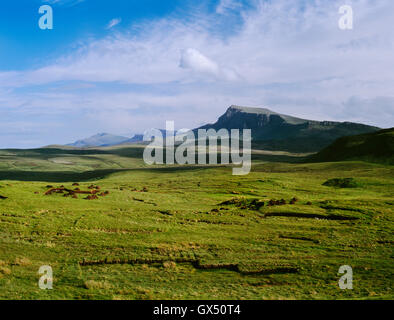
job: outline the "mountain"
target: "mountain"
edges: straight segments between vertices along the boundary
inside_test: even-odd
[[[88,147],[109,146],[121,144],[130,139],[122,136],[118,136],[106,133],[101,133],[85,139],[79,140],[73,143],[67,145],[67,146],[80,147]]]
[[[375,132],[379,130],[379,128],[357,123],[345,122],[320,121],[308,120],[282,114],[263,108],[255,108],[235,106],[231,106],[214,124],[209,124],[194,130],[195,134],[198,129],[247,129],[252,129],[253,148],[276,151],[283,151],[307,153],[308,152],[317,152],[328,146],[340,137]],[[80,140],[66,146],[79,147],[97,147],[139,143],[143,141],[143,135],[138,134],[130,138],[105,133],[101,133],[86,139]],[[175,133],[164,130],[160,130],[164,138],[169,134],[173,135]]]
[[[362,160],[374,162],[378,162],[390,164],[394,164],[394,128],[393,128],[366,134],[343,137],[338,139],[332,144],[310,158],[310,161],[317,162],[341,161],[348,160]]]
[[[316,152],[329,145],[339,137],[374,132],[380,129],[378,128],[362,124],[347,122],[317,121],[304,119],[282,114],[263,108],[255,108],[235,106],[230,106],[225,114],[220,117],[216,123],[206,125],[194,130],[203,129],[213,129],[218,130],[222,128],[229,129],[252,129],[253,148],[269,150],[277,150],[295,152]]]
[[[127,141],[122,142],[122,144],[130,144],[143,142],[143,137],[145,136],[141,134],[137,134],[135,135],[131,138],[126,140]]]

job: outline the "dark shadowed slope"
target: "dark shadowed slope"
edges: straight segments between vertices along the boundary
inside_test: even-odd
[[[310,161],[319,162],[354,160],[360,160],[390,164],[394,164],[394,128],[392,128],[372,133],[352,136],[343,137],[338,139],[332,144],[310,158]]]
[[[274,150],[280,150],[294,152],[316,152],[327,146],[340,137],[373,132],[379,130],[379,128],[362,124],[347,122],[317,121],[302,119],[277,113],[265,108],[251,108],[247,107],[231,106],[218,120],[215,124],[208,124],[198,129],[213,129],[218,130],[222,128],[231,129],[252,129],[253,147],[257,149]]]

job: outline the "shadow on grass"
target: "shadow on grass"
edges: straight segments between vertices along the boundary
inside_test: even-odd
[[[8,149],[0,150],[0,156],[7,157],[11,156],[23,158],[29,158],[45,160],[56,157],[73,156],[80,156],[88,158],[101,160],[100,155],[114,155],[127,158],[132,158],[143,159],[144,148],[140,147],[129,147],[118,148],[102,150],[104,149],[70,149],[72,150],[53,148],[29,149]],[[294,156],[288,155],[266,154],[252,154],[252,160],[268,161],[273,162],[277,162],[296,163],[304,161],[307,157]],[[1,152],[5,152],[9,154],[2,155]],[[209,160],[209,156],[207,153],[207,163]],[[198,155],[196,155],[196,163],[198,160]],[[218,154],[220,160],[220,151]]]
[[[129,171],[142,171],[156,173],[166,173],[217,168],[221,166],[188,165],[184,166],[174,165],[164,167],[134,168],[122,168],[104,169],[80,172],[78,171],[29,171],[17,170],[7,171],[9,170],[0,171],[0,180],[27,181],[64,182],[80,182],[101,179],[106,177],[111,174]],[[74,156],[76,155],[91,159],[102,160],[99,155],[115,155],[128,158],[143,158],[143,148],[139,147],[126,147],[106,150],[93,149],[77,150],[72,150],[53,148],[48,148],[24,150],[9,149],[0,151],[4,152],[11,153],[11,156],[25,158],[49,159],[58,156]],[[268,162],[300,163],[306,158],[286,155],[252,154],[252,160]],[[207,163],[209,163],[209,156],[207,153]],[[196,163],[199,157],[196,154]]]
[[[255,160],[267,162],[272,162],[291,163],[304,163],[307,158],[307,156],[303,157],[299,156],[281,155],[277,155],[257,154],[253,154],[252,156],[252,160]]]
[[[0,171],[0,180],[25,181],[34,181],[57,182],[78,182],[99,179],[103,178],[111,174],[122,171],[127,171],[120,169],[107,169],[105,170],[101,170],[81,172],[71,172],[41,171]]]
[[[136,147],[125,147],[111,150],[91,149],[67,149],[51,148],[29,149],[5,149],[0,151],[5,152],[13,156],[24,158],[33,158],[37,159],[48,160],[49,158],[65,156],[87,156],[110,155],[116,155],[124,157],[133,158],[142,158],[143,154],[143,149]]]
[[[216,167],[202,166],[175,166],[173,167],[140,168],[132,169],[105,169],[92,171],[76,172],[52,171],[0,171],[0,181],[5,180],[16,181],[57,182],[81,182],[102,179],[114,173],[127,172],[142,172],[140,171],[155,173],[169,173],[187,171],[206,169],[211,169]]]

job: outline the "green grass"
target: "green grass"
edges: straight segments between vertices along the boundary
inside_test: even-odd
[[[47,152],[39,151],[21,156],[14,152],[5,169],[0,173],[0,195],[8,198],[0,201],[0,299],[393,299],[394,167],[385,165],[356,162],[321,163],[311,164],[254,162],[252,172],[246,176],[233,176],[230,167],[178,167],[158,168],[145,166],[138,157],[137,150],[108,149],[109,153],[74,154],[58,150],[56,156],[62,158],[73,157],[74,165],[50,162]],[[79,182],[83,191],[92,183],[111,193],[94,201],[66,198],[59,194],[44,196],[48,184],[71,188],[72,182]],[[352,265],[354,273],[354,290],[343,291],[338,288],[338,270],[341,265]],[[43,265],[51,265],[54,273],[54,290],[39,290],[38,285],[38,268]],[[333,188],[322,185],[326,180],[351,176],[360,184],[355,188]],[[253,199],[264,201],[285,199],[287,205],[257,207]],[[30,167],[25,164],[33,159],[41,165]],[[288,203],[294,196],[299,200],[293,205]],[[220,204],[233,198],[235,203]]]

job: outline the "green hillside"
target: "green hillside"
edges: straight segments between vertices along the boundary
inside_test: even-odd
[[[0,299],[248,299],[393,299],[392,255],[393,201],[394,172],[391,166],[357,162],[314,164],[292,164],[260,162],[254,164],[252,172],[247,176],[232,176],[230,168],[222,167],[212,168],[206,167],[132,168],[114,173],[108,172],[100,178],[76,174],[73,180],[59,174],[56,181],[37,176],[37,172],[29,177],[29,171],[22,180],[11,171],[8,179],[0,181],[0,234]],[[108,194],[89,201],[81,194],[74,198],[61,191],[45,195],[50,187],[73,189],[77,181],[81,190],[88,190],[92,184]],[[44,265],[52,266],[54,275],[53,290],[40,290],[37,285],[39,268]],[[338,270],[341,265],[350,265],[354,272],[354,290],[340,290]],[[339,188],[323,185],[327,180],[346,175],[355,179],[360,187],[354,188]]]
[[[372,133],[353,136],[342,137],[329,146],[310,158],[311,161],[316,162],[343,161],[346,160],[359,160],[383,163],[390,164],[394,164],[394,128],[392,128]]]
[[[299,154],[256,152],[251,173],[246,176],[233,176],[230,167],[188,166],[148,166],[142,162],[142,146],[89,149],[51,148],[28,150],[0,150],[0,299],[296,299],[387,299],[393,297],[392,252],[394,166],[360,162],[314,163],[283,163],[298,162]],[[341,265],[351,265],[355,274],[353,290],[340,290],[338,286],[338,270]],[[38,269],[44,265],[52,266],[54,274],[54,290],[38,289]],[[97,193],[86,194],[93,186]]]

